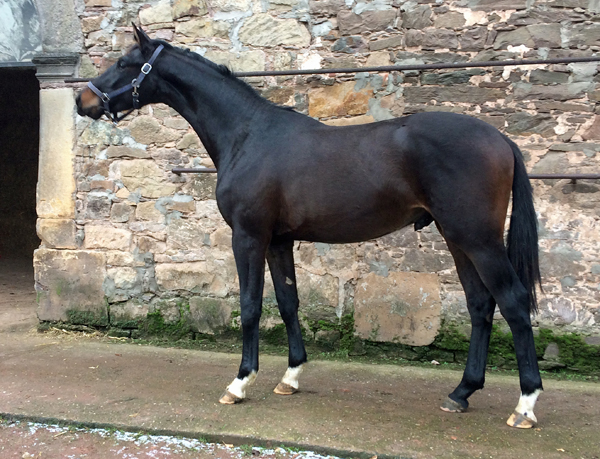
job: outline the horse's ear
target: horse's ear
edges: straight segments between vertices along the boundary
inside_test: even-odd
[[[145,49],[150,42],[150,38],[148,36],[142,29],[137,27],[134,23],[132,23],[133,27],[133,31],[135,40],[139,46],[142,51]]]

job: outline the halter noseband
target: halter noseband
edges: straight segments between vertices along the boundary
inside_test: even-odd
[[[104,111],[106,115],[115,125],[134,110],[139,108],[139,96],[138,89],[146,76],[152,69],[152,65],[164,47],[161,43],[155,50],[148,62],[144,63],[137,78],[133,79],[131,83],[109,93],[108,94],[98,89],[91,81],[87,83],[87,86],[100,98],[103,103]],[[110,100],[115,97],[129,90],[132,88],[133,108],[119,117],[118,114],[110,112]]]

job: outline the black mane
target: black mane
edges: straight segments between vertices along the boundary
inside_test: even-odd
[[[273,106],[290,111],[296,111],[294,107],[277,104],[261,96],[256,89],[243,80],[235,76],[231,69],[224,65],[213,62],[197,53],[192,51],[188,48],[182,48],[174,46],[162,40],[153,40],[153,42],[161,44],[167,48],[188,58],[201,64],[206,65],[215,70],[222,75],[241,85],[250,90],[250,92],[258,98]]]

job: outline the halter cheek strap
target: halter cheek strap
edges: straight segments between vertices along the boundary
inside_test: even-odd
[[[144,63],[137,78],[133,79],[131,83],[109,93],[102,92],[90,81],[87,85],[102,101],[105,114],[115,125],[134,110],[139,108],[139,95],[138,90],[142,82],[152,69],[152,65],[164,47],[162,44],[156,48],[148,62]],[[133,108],[119,117],[117,113],[112,113],[110,109],[110,100],[115,97],[132,89]]]

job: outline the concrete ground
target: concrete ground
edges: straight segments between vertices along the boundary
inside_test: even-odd
[[[0,316],[4,321],[0,335],[0,412],[4,418],[48,422],[61,421],[74,425],[197,438],[228,444],[270,446],[288,445],[343,457],[454,458],[600,458],[600,384],[549,380],[535,410],[540,426],[528,432],[510,428],[504,424],[518,401],[518,379],[513,376],[495,374],[488,377],[485,389],[473,395],[469,412],[462,414],[444,413],[437,407],[460,379],[461,373],[440,369],[318,361],[311,362],[301,377],[301,392],[289,397],[276,396],[272,391],[286,369],[286,358],[263,355],[260,374],[245,403],[233,406],[220,405],[217,398],[236,373],[240,357],[236,355],[192,350],[143,346],[117,340],[58,332],[39,334],[34,330],[23,330],[21,312],[15,315],[16,326],[10,323],[11,300],[6,300],[14,289],[3,272],[0,259]],[[21,297],[28,302],[32,296],[25,294]],[[23,305],[15,305],[16,311],[22,311]],[[28,305],[32,315],[35,306]]]

